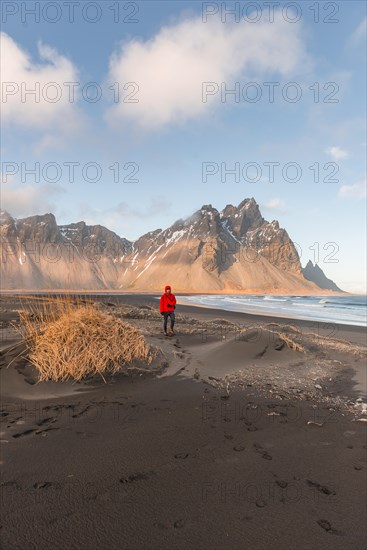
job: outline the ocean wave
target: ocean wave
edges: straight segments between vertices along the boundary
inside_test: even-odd
[[[290,300],[287,298],[283,298],[275,297],[271,295],[265,295],[263,298],[263,300],[268,301],[281,302],[285,302]]]
[[[183,302],[231,311],[264,315],[269,314],[289,317],[290,318],[312,320],[320,322],[328,322],[362,326],[366,326],[365,296],[357,297],[293,296],[255,295],[201,295],[186,297]]]

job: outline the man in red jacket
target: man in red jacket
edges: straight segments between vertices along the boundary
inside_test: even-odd
[[[170,336],[173,336],[175,334],[173,329],[175,321],[175,315],[174,311],[176,303],[176,298],[171,292],[171,288],[168,284],[165,288],[165,293],[161,296],[160,303],[160,310],[161,314],[164,318],[164,333],[168,337],[167,328],[168,317],[170,317]]]

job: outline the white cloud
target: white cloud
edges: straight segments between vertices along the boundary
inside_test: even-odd
[[[348,151],[337,146],[333,146],[328,148],[324,152],[329,155],[335,160],[341,160],[345,159],[349,157],[349,153]]]
[[[7,34],[2,32],[0,36],[1,42],[2,87],[1,94],[2,118],[3,123],[12,123],[17,125],[34,129],[69,132],[78,128],[81,123],[81,116],[76,107],[77,88],[75,92],[75,103],[70,101],[69,89],[63,83],[68,82],[78,82],[78,73],[72,62],[52,48],[39,42],[38,48],[41,64],[33,62],[29,54],[24,50]],[[32,89],[36,91],[37,96],[24,93]]]
[[[358,46],[361,42],[365,42],[366,40],[367,26],[367,17],[365,17],[359,24],[354,31],[351,36],[350,43],[355,46]]]
[[[43,214],[46,212],[55,212],[57,206],[53,199],[57,200],[60,193],[66,193],[63,188],[54,184],[31,185],[19,187],[14,183],[9,183],[9,179],[7,184],[2,184],[1,204],[3,209],[7,211],[14,217],[25,217],[38,214]]]
[[[64,149],[67,143],[67,140],[60,136],[49,134],[45,134],[34,146],[34,150],[37,155],[42,155],[46,150],[51,149],[54,151],[56,150],[60,150]]]
[[[281,199],[277,198],[272,198],[274,199],[270,199],[267,203],[263,204],[263,208],[265,208],[269,210],[274,210],[280,212],[285,212],[285,203],[286,202]]]
[[[338,192],[338,196],[342,198],[353,198],[362,199],[366,198],[367,194],[366,190],[367,186],[366,183],[366,179],[351,185],[345,185],[341,186]]]
[[[151,199],[145,208],[136,209],[126,202],[120,202],[115,207],[104,209],[100,209],[94,208],[85,203],[79,205],[79,214],[86,223],[90,225],[100,224],[117,233],[123,236],[124,232],[131,229],[131,222],[135,220],[139,221],[148,220],[156,218],[160,219],[164,211],[166,215],[170,213],[172,204],[163,197],[156,197]],[[140,237],[142,233],[137,236]]]
[[[262,21],[255,25],[223,24],[213,17],[206,23],[202,22],[201,17],[186,19],[176,24],[164,27],[150,40],[133,39],[121,45],[120,49],[113,54],[110,59],[108,80],[109,84],[116,82],[120,83],[120,102],[111,106],[107,113],[107,120],[112,124],[119,124],[121,119],[133,120],[141,127],[147,129],[159,127],[173,123],[183,123],[189,120],[210,112],[213,104],[220,104],[220,91],[215,96],[209,96],[206,103],[202,101],[202,86],[204,82],[224,83],[231,89],[238,80],[242,85],[257,77],[294,76],[299,71],[304,71],[310,64],[304,52],[303,44],[300,34],[300,26],[287,23],[281,16],[276,16],[273,23]],[[125,91],[121,87],[128,82],[135,82],[140,88],[131,99],[138,99],[136,103],[127,103],[127,94],[135,92],[132,86]]]

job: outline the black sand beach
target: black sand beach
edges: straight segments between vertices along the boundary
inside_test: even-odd
[[[8,348],[20,338],[10,323],[18,320],[19,298],[1,296],[1,367],[2,397],[1,458],[2,544],[3,549],[167,550],[236,549],[269,550],[366,549],[366,345],[365,328],[298,321],[177,305],[176,336],[164,339],[157,300],[151,295],[93,296],[99,307],[120,315],[141,329],[149,344],[159,350],[154,366],[160,366],[160,375],[135,373],[102,379],[95,377],[79,383],[37,382],[35,368]]]

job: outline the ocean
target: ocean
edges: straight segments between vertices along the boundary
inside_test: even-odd
[[[366,326],[366,296],[300,296],[278,295],[202,295],[182,296],[176,295],[178,302],[184,304],[202,306],[230,311],[269,315],[324,322],[328,322],[358,326]]]

